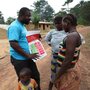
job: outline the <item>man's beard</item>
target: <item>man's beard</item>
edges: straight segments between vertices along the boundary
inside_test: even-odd
[[[21,21],[23,22],[21,23],[25,24],[29,24],[30,20],[31,19],[25,19]]]

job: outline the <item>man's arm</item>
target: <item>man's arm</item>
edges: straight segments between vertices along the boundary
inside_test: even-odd
[[[29,54],[24,51],[19,45],[17,41],[8,41],[10,42],[10,46],[17,52],[23,56],[27,58],[32,58],[30,59],[38,58],[38,55],[36,54]]]

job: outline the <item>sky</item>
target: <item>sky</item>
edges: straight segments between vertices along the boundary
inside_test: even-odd
[[[5,20],[6,21],[8,17],[12,17],[16,18],[17,16],[17,11],[19,11],[19,9],[23,7],[27,7],[31,9],[33,9],[33,7],[32,7],[34,2],[38,1],[36,0],[0,0],[0,10],[2,13]],[[63,9],[63,6],[62,6],[66,0],[45,0],[49,2],[47,3],[54,9],[55,13],[56,13],[61,10],[62,7]],[[73,7],[81,1],[82,0],[74,0],[73,2],[69,4],[69,7]],[[83,0],[86,1],[90,1],[88,0]]]

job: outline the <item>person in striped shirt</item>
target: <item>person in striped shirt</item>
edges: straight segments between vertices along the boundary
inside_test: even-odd
[[[63,18],[62,23],[63,27],[66,33],[67,31],[68,33],[68,34],[63,40],[60,44],[60,48],[58,54],[58,58],[57,62],[58,64],[58,68],[59,68],[57,73],[56,76],[56,80],[54,81],[57,88],[57,90],[79,90],[80,80],[80,68],[78,62],[80,54],[80,48],[82,44],[81,37],[79,33],[77,32],[76,28],[77,24],[77,20],[75,16],[72,13],[72,17],[68,16],[68,15]]]

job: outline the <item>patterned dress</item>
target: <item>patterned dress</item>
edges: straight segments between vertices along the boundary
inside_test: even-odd
[[[51,44],[52,53],[51,56],[52,56],[51,61],[51,80],[49,80],[53,83],[56,77],[57,67],[57,57],[59,49],[59,45],[62,40],[67,36],[67,34],[64,30],[60,31],[56,30],[58,29],[53,29],[55,30],[50,30],[52,31],[48,32],[45,38],[46,42],[49,44]]]
[[[65,57],[66,49],[65,39],[66,39],[65,37],[64,39],[60,44],[60,52],[58,54],[58,60],[57,61],[60,66],[61,66],[63,61],[64,61]],[[72,62],[71,63],[72,65],[76,65],[75,64],[78,60],[80,52],[80,50],[81,44],[79,47],[78,45],[75,49],[75,50]]]
[[[74,68],[71,68],[66,71],[60,78],[58,83],[56,84],[57,86],[57,90],[79,90],[80,80],[80,68],[78,63],[77,62],[79,58],[80,50],[80,46],[82,45],[78,46],[75,48],[75,50],[72,62],[71,61],[71,65],[75,65]],[[60,44],[60,52],[58,54],[58,60],[57,61],[58,65],[57,68],[58,66],[57,73],[60,69],[62,64],[65,59],[66,47],[65,40],[67,38],[64,38],[64,39]]]

